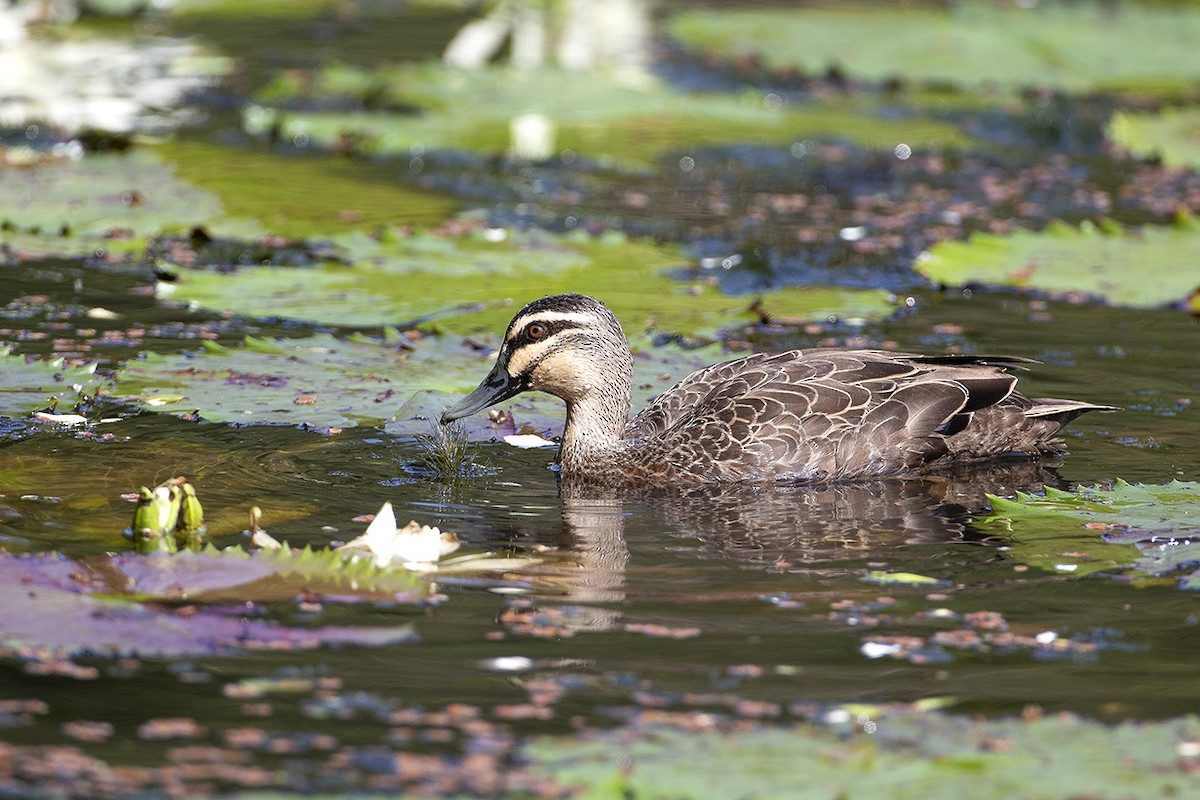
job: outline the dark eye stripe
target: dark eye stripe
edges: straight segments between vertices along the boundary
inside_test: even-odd
[[[553,338],[560,332],[571,329],[582,329],[586,326],[576,320],[531,320],[513,338],[511,342],[514,349],[533,342],[543,343]],[[535,323],[545,329],[543,335],[535,339],[529,335],[529,327]]]

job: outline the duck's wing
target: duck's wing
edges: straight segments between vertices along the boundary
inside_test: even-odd
[[[646,407],[627,423],[625,437],[631,439],[650,439],[660,436],[683,419],[694,414],[697,407],[710,399],[715,391],[734,385],[741,386],[747,392],[769,380],[779,377],[781,368],[786,369],[793,380],[800,381],[818,373],[823,367],[815,362],[805,361],[802,351],[795,350],[776,353],[758,354],[712,365],[694,372],[648,403]]]
[[[1056,437],[1063,427],[1082,414],[1091,411],[1111,412],[1121,410],[1117,407],[1067,399],[1031,398],[1015,392],[999,403],[969,414],[967,422],[960,431],[946,438],[950,456],[956,460],[992,457],[1010,453],[1030,454],[1062,452],[1063,442]]]
[[[879,351],[812,350],[751,357],[697,371],[647,407],[629,426],[644,440],[645,458],[665,460],[682,479],[735,480],[775,478],[816,479],[858,477],[916,469],[948,453],[947,438],[967,427],[975,411],[1000,403],[1011,395],[1016,378],[1004,369],[1010,362],[1002,358],[925,357]]]

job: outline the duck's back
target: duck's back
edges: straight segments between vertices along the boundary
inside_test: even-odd
[[[627,424],[626,437],[631,441],[623,473],[630,479],[669,483],[778,479],[817,480],[867,477],[929,468],[944,459],[982,458],[1013,452],[1043,452],[1057,448],[1052,438],[1061,426],[1084,410],[1104,407],[1072,401],[1032,401],[1012,391],[1017,379],[1004,368],[1022,360],[1002,357],[924,356],[876,351],[818,350],[755,355],[696,371],[655,400]]]

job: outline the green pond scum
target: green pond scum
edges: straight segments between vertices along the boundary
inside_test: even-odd
[[[0,793],[14,797],[394,797],[716,800],[754,798],[1180,798],[1200,795],[1200,699],[1195,678],[1200,549],[1198,306],[1196,116],[1200,9],[1194,2],[962,3],[667,4],[650,21],[657,48],[631,70],[513,66],[537,26],[518,30],[497,63],[469,71],[439,62],[449,37],[490,10],[514,24],[589,4],[355,1],[122,3],[89,3],[78,28],[46,20],[0,50],[0,521]],[[553,463],[564,403],[532,392],[445,429],[435,421],[489,370],[512,312],[538,296],[572,290],[600,297],[618,316],[633,349],[635,410],[697,368],[752,352],[829,346],[1031,358],[1020,380],[1031,396],[1075,397],[1124,409],[1071,423],[1061,460],[1005,460],[920,479],[847,485],[762,485],[640,495],[563,490]],[[70,56],[80,108],[137,109],[144,128],[120,133],[19,116],[70,97],[35,78]],[[161,109],[124,90],[149,72],[194,86]],[[541,149],[518,143],[521,117],[550,131]],[[189,59],[148,64],[141,58],[152,41]],[[107,60],[81,68],[82,44],[101,40]]]

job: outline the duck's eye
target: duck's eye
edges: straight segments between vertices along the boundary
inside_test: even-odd
[[[543,338],[548,332],[547,326],[536,322],[531,324],[527,327],[526,332],[530,339],[535,340]]]

